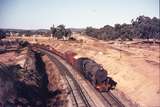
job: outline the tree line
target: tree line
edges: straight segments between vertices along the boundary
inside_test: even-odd
[[[54,25],[49,28],[51,29],[45,29],[31,30],[15,29],[0,29],[0,39],[1,39],[7,36],[11,36],[11,32],[15,37],[15,35],[18,36],[23,36],[23,35],[27,36],[40,35],[47,36],[47,37],[52,35],[52,37],[54,37],[58,39],[62,39],[63,38],[68,39],[70,38],[72,33],[71,29],[66,29],[64,25],[59,25],[56,27],[54,27]]]
[[[160,39],[160,19],[155,17],[152,18],[144,16],[140,16],[133,20],[132,18],[131,23],[132,24],[115,24],[114,27],[113,27],[109,25],[105,25],[104,27],[97,29],[98,28],[88,27],[85,30],[86,35],[99,39],[104,40],[113,40],[117,39],[126,40],[133,40],[134,38],[141,39]]]
[[[26,36],[39,35],[43,35],[47,36],[50,35],[50,30],[46,29],[31,30],[18,29],[0,29],[0,38],[8,36],[11,36],[11,33],[15,35],[20,36],[25,35]]]

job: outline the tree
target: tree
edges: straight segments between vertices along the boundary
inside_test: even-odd
[[[65,38],[69,38],[70,37],[72,33],[70,29],[65,29],[65,26],[64,25],[60,25],[55,28],[54,25],[49,29],[51,30],[51,34],[55,37],[59,39]]]
[[[54,27],[54,23],[52,27],[50,27],[50,29],[52,36],[54,36],[56,31],[56,28]]]
[[[155,17],[151,19],[152,18],[144,16],[141,16],[137,17],[135,21],[133,19],[132,24],[134,28],[134,33],[135,33],[137,37],[144,39],[148,39],[153,38],[151,39],[155,38],[159,38],[160,34],[159,36],[160,28],[159,30],[160,24],[160,19],[159,19]]]

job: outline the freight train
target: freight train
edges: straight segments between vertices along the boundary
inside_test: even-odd
[[[103,92],[107,92],[111,90],[115,89],[115,88],[117,84],[117,82],[112,79],[112,78],[108,76],[108,72],[102,67],[103,66],[97,63],[93,60],[85,57],[77,58],[77,59],[73,57],[76,55],[76,54],[70,51],[66,52],[65,53],[65,54],[62,53],[53,48],[50,47],[42,44],[42,45],[37,44],[35,45],[41,48],[46,49],[51,52],[59,56],[65,60],[70,64],[85,77],[85,79],[89,80],[91,83],[98,91]]]

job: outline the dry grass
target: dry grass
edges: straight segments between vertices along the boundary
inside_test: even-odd
[[[48,76],[49,83],[48,85],[48,89],[51,91],[55,91],[59,90],[61,93],[57,95],[54,99],[55,99],[56,103],[60,103],[62,104],[61,107],[65,106],[66,104],[67,106],[67,98],[66,100],[67,96],[67,92],[66,94],[67,91],[64,90],[66,90],[66,86],[65,88],[64,83],[60,74],[59,70],[55,64],[48,58],[49,57],[45,55],[44,57],[43,55],[43,61],[45,62],[46,66],[46,72]]]

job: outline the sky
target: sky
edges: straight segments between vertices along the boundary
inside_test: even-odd
[[[97,27],[97,28],[102,27],[105,25],[109,25],[114,26],[114,24],[119,23],[119,24],[126,23],[130,23],[131,19],[135,19],[137,17],[141,15],[152,17],[159,17],[159,0],[0,0],[0,28],[5,28],[26,29],[49,29],[53,24],[56,26],[60,24],[64,24],[66,27],[79,28],[84,28],[88,26]]]

